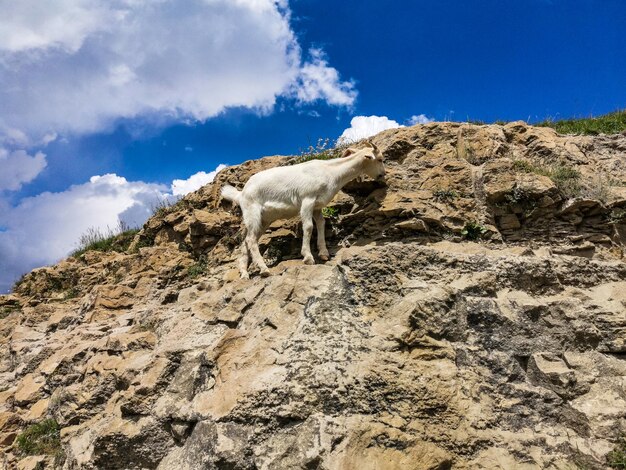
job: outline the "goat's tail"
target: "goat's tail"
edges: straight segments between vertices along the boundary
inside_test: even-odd
[[[221,190],[221,194],[223,198],[232,202],[240,206],[240,201],[242,193],[232,186],[227,184],[227,185],[223,186]]]

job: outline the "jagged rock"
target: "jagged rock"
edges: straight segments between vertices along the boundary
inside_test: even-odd
[[[7,455],[7,466],[53,464],[51,455],[19,460],[12,442],[25,427],[47,417],[59,422],[65,469],[204,468],[446,469],[573,468],[579,462],[592,469],[606,468],[606,457],[626,429],[625,376],[626,329],[625,198],[623,187],[594,188],[599,176],[609,171],[613,182],[626,183],[626,136],[563,136],[516,121],[500,127],[441,122],[384,131],[372,139],[387,157],[387,184],[365,180],[351,184],[331,203],[337,213],[327,220],[327,237],[332,257],[329,262],[305,267],[300,259],[301,231],[297,219],[272,223],[259,243],[273,275],[240,280],[237,269],[240,212],[218,196],[226,181],[240,188],[254,172],[290,161],[287,157],[267,157],[222,170],[212,182],[149,220],[127,253],[91,252],[27,274],[10,296],[0,296],[0,450]],[[570,166],[580,173],[581,194],[573,199],[546,175],[547,165]],[[594,192],[607,200],[589,198]]]
[[[46,460],[45,456],[30,456],[22,459],[17,463],[17,470],[37,470],[43,467]]]
[[[421,232],[429,232],[428,226],[423,220],[415,218],[396,223],[396,227],[397,227],[403,230],[409,230]]]
[[[33,374],[28,374],[22,378],[18,385],[13,397],[17,405],[23,405],[31,403],[35,401],[42,396],[42,389],[45,385],[45,381],[43,377]]]
[[[569,368],[563,360],[553,354],[535,353],[531,357],[528,363],[527,371],[529,379],[534,383],[552,390],[559,395],[563,395],[567,394],[569,390],[575,386],[576,382],[574,371]]]
[[[132,307],[134,303],[133,289],[126,286],[116,285],[118,286],[103,286],[98,290],[98,294],[95,303],[95,307],[103,307],[109,309],[124,309]]]

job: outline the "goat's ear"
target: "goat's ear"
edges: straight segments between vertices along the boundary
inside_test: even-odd
[[[356,153],[357,150],[353,148],[348,148],[344,150],[342,154],[342,157],[346,157],[354,153]]]

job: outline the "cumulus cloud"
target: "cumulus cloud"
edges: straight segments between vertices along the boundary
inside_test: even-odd
[[[338,71],[329,65],[322,51],[318,49],[310,50],[311,60],[302,66],[296,82],[292,86],[292,93],[297,97],[298,101],[305,103],[307,102],[324,101],[332,105],[351,106],[356,98],[357,94],[353,82],[341,82]]]
[[[352,118],[350,127],[344,130],[338,140],[341,143],[347,143],[357,141],[374,135],[384,130],[393,128],[404,127],[394,120],[392,120],[385,116],[373,116],[356,116]]]
[[[353,142],[376,135],[378,133],[388,129],[403,127],[405,126],[385,116],[379,116],[374,115],[370,116],[356,116],[352,118],[350,127],[344,130],[338,140],[339,143],[348,143]],[[405,121],[407,125],[424,124],[434,121],[423,114],[418,115],[414,115],[409,119]]]
[[[191,0],[183,3],[172,0],[146,1],[124,0],[61,0],[50,3],[37,0],[21,0],[17,2],[3,2],[0,26],[0,131],[17,130],[37,139],[55,132],[82,133],[105,130],[118,119],[140,117],[150,120],[203,120],[215,116],[228,107],[244,107],[268,111],[279,96],[291,97],[300,102],[324,101],[331,105],[351,106],[357,95],[352,82],[342,80],[338,71],[329,64],[322,51],[315,49],[304,55],[290,24],[290,13],[286,1],[264,0]]]
[[[427,124],[434,121],[434,119],[430,118],[423,114],[418,114],[420,115],[414,115],[407,121],[409,126],[410,125],[423,124]]]
[[[221,163],[214,171],[208,173],[201,171],[184,180],[178,179],[173,180],[171,187],[171,191],[174,196],[182,196],[198,189],[208,183],[212,181],[217,173],[227,166]]]
[[[88,0],[71,1],[65,0],[58,0],[53,3],[48,3],[33,1],[2,2],[3,16],[4,20],[0,22],[0,50],[11,52],[18,52],[41,48],[45,49],[54,47],[70,51],[74,51],[79,48],[87,35],[106,28],[104,20],[115,21],[115,10]]]
[[[19,190],[23,184],[27,183],[33,180],[47,165],[45,154],[38,152],[33,155],[29,155],[26,151],[22,150],[10,151],[0,147],[0,192],[8,190],[11,191]]]
[[[224,165],[220,165],[216,171],[196,174],[185,180],[175,180],[171,186],[129,180],[115,174],[93,176],[88,182],[73,186],[62,192],[46,192],[36,196],[23,199],[17,206],[13,207],[0,200],[0,292],[6,292],[18,276],[36,267],[53,263],[64,257],[77,247],[77,242],[81,234],[92,227],[105,231],[109,228],[116,228],[120,221],[131,227],[141,226],[153,212],[155,208],[164,201],[172,202],[188,192],[209,182]]]

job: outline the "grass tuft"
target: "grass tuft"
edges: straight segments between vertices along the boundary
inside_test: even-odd
[[[616,448],[607,455],[607,462],[610,468],[617,469],[626,469],[626,439],[622,439],[622,440],[616,447]]]
[[[17,437],[15,442],[17,449],[21,455],[37,455],[46,454],[55,456],[61,454],[60,433],[60,428],[57,422],[53,419],[46,419],[38,423],[32,425],[27,428]]]
[[[331,140],[328,138],[324,139],[320,138],[315,146],[309,146],[307,150],[301,151],[300,155],[289,160],[285,165],[293,165],[313,160],[328,160],[338,158],[340,158],[345,150],[349,147],[354,147],[358,148],[362,140],[351,142],[344,142],[338,143],[334,146],[331,146]]]
[[[574,197],[580,194],[581,190],[580,180],[581,176],[580,172],[574,168],[570,166],[562,164],[543,165],[539,166],[525,160],[513,160],[513,168],[517,171],[536,174],[549,177],[555,184],[562,193],[569,197]]]
[[[152,205],[152,217],[162,218],[164,217],[174,210],[180,206],[173,204],[170,200],[166,199],[159,199],[156,203]]]
[[[567,119],[559,120],[547,119],[536,124],[536,126],[545,127],[551,127],[561,134],[576,134],[587,135],[610,134],[616,134],[626,130],[626,110],[620,110],[596,117]]]
[[[70,256],[77,257],[91,250],[95,251],[108,252],[112,251],[123,252],[127,250],[133,240],[134,236],[138,233],[139,229],[131,229],[121,222],[115,230],[109,228],[105,231],[95,227],[91,227],[80,236],[77,249]]]
[[[459,197],[459,194],[455,190],[449,189],[438,189],[433,192],[433,198],[437,201],[442,202],[446,202],[450,201]]]

